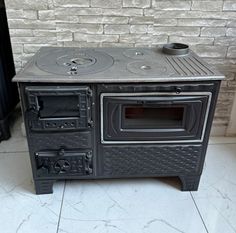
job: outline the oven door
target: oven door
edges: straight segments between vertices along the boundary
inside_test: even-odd
[[[182,93],[180,94],[172,93],[105,93],[101,94],[101,143],[171,143],[188,141],[201,142],[203,139],[211,98],[211,92],[201,93],[196,92],[192,93]]]

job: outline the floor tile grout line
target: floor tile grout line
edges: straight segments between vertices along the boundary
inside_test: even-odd
[[[66,186],[66,179],[65,181],[63,191],[62,199],[60,209],[58,222],[57,227],[56,233],[60,232],[59,231],[60,222],[61,218],[62,208],[63,208],[64,198]]]
[[[193,196],[191,191],[190,190],[190,194],[195,206],[200,217],[204,226],[207,233],[209,233],[209,232],[206,225],[204,220],[199,209]]]
[[[10,153],[14,154],[15,153],[24,153],[28,152],[29,154],[29,151],[0,151],[0,154],[5,154]]]

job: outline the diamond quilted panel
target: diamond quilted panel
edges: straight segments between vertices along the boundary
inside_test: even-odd
[[[103,150],[104,164],[103,169],[105,175],[123,176],[124,175],[136,175],[163,174],[161,175],[170,174],[175,174],[196,173],[199,167],[201,156],[202,146],[139,146],[135,147],[123,146],[118,147],[104,147]]]
[[[62,133],[54,134],[34,134],[30,135],[29,140],[29,144],[34,151],[37,151],[49,149],[58,149],[62,147],[65,148],[69,149],[84,148],[90,148],[92,143],[91,142],[91,133],[89,132],[79,132],[74,133],[66,133],[60,134]]]

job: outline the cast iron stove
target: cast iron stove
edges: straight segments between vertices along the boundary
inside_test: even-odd
[[[225,77],[201,59],[186,46],[179,44],[166,45],[163,50],[158,48],[62,48],[44,47],[30,60],[22,71],[15,76],[14,81],[18,82],[29,148],[35,186],[37,194],[52,193],[53,184],[56,180],[65,179],[102,179],[109,178],[177,176],[181,179],[183,192],[197,190],[203,166],[211,126],[220,85],[220,80]]]

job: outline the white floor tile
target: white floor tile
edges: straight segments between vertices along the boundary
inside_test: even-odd
[[[208,149],[205,166],[200,185],[199,192],[193,192],[193,196],[206,225],[210,233],[231,233],[236,232],[236,144],[229,144],[225,145],[210,145]]]
[[[64,183],[58,183],[54,185],[54,195],[43,195],[39,196],[35,195],[29,159],[28,153],[21,153],[16,156],[13,154],[7,153],[1,154],[0,152],[0,224],[1,228],[0,232],[7,233],[56,233],[63,193]]]
[[[155,233],[159,232],[164,233],[174,233],[178,232],[201,233],[206,232],[203,224],[193,202],[189,192],[182,192],[172,185],[157,179],[134,179],[132,180],[81,181],[75,181],[67,182],[64,198],[59,228],[59,232],[76,233],[80,232],[87,233],[91,232],[96,233],[104,232],[111,233],[125,232],[130,233]]]
[[[236,144],[236,137],[210,137],[209,141],[209,145],[220,144]]]

